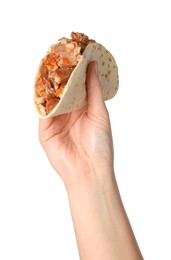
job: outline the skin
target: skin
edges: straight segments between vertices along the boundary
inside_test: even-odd
[[[101,86],[97,74],[97,63],[93,62],[88,65],[86,82],[87,88],[87,105],[81,109],[68,114],[64,114],[53,118],[44,119],[40,119],[39,124],[39,136],[40,142],[52,166],[61,177],[64,183],[68,196],[80,257],[81,260],[135,260],[143,259],[131,227],[122,202],[115,177],[113,163],[114,159],[113,142],[109,116],[103,97]]]

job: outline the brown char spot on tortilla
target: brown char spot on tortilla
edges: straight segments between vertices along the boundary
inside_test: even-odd
[[[117,83],[119,83],[119,75],[117,75]]]
[[[102,66],[106,65],[105,64],[104,60],[102,63]]]

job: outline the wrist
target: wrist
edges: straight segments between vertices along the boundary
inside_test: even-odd
[[[88,172],[90,173],[82,174],[85,176],[82,176],[71,183],[65,183],[66,191],[67,189],[68,196],[72,196],[74,194],[80,196],[78,195],[85,192],[94,191],[92,192],[102,193],[106,191],[107,190],[111,189],[112,186],[116,184],[114,173],[114,169],[112,165],[111,167],[102,167],[98,169],[93,169],[95,170]]]

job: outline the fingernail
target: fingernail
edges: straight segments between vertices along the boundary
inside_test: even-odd
[[[98,64],[96,60],[94,63],[94,68],[97,75],[98,75]]]

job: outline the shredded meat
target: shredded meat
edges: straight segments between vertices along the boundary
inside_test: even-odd
[[[62,96],[63,91],[66,85],[71,74],[78,63],[83,52],[86,46],[91,43],[95,42],[94,40],[90,40],[87,36],[82,33],[72,32],[71,35],[71,39],[63,37],[64,38],[59,39],[59,43],[52,45],[48,53],[42,61],[39,75],[35,83],[36,102],[42,109],[42,105],[45,109],[45,114],[49,114],[59,101]]]
[[[55,90],[51,85],[50,81],[49,81],[43,77],[39,77],[35,84],[36,94],[38,94],[39,97],[43,97],[44,99],[42,103],[46,102],[45,101],[50,99],[50,98],[55,96]]]
[[[71,74],[74,68],[66,67],[62,67],[64,68],[60,68],[56,70],[52,71],[49,72],[49,78],[51,78],[59,85],[67,81]]]
[[[52,98],[46,102],[45,106],[46,110],[46,112],[48,115],[55,106],[56,106],[60,99],[55,97]]]

